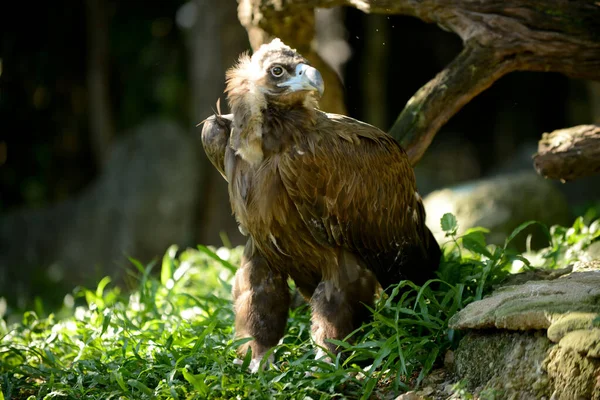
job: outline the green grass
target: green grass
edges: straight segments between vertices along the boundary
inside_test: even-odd
[[[456,220],[449,214],[441,220],[448,237],[438,278],[419,288],[408,281],[400,283],[390,296],[379,299],[374,310],[374,320],[357,331],[355,345],[339,342],[347,357],[342,363],[338,357],[333,364],[314,360],[315,349],[310,340],[310,315],[306,305],[290,311],[287,332],[280,345],[274,348],[275,364],[256,374],[246,373],[249,356],[236,365],[236,348],[247,339],[235,341],[233,337],[233,315],[230,293],[232,278],[241,255],[241,249],[189,249],[177,254],[175,247],[168,250],[160,265],[143,266],[132,260],[137,270],[137,287],[126,293],[104,278],[94,290],[78,289],[65,296],[63,309],[42,317],[42,305],[38,305],[38,312],[10,313],[0,320],[0,399],[155,399],[253,398],[276,399],[380,398],[418,386],[429,371],[438,365],[446,350],[457,344],[458,334],[448,329],[447,322],[451,316],[470,302],[480,299],[512,271],[533,266],[552,268],[564,266],[584,256],[585,248],[600,237],[600,221],[587,225],[579,218],[571,228],[540,226],[540,232],[548,237],[550,246],[538,252],[528,252],[526,258],[511,251],[508,245],[529,222],[517,229],[504,246],[487,245],[484,229],[472,229],[461,237],[456,237]]]

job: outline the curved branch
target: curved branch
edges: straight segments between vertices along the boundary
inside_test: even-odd
[[[515,69],[517,65],[515,60],[511,58],[504,59],[499,55],[490,50],[468,45],[453,61],[452,63],[424,86],[409,100],[389,132],[406,150],[410,160],[413,165],[420,159],[430,144],[438,130],[455,114],[472,99],[490,86],[503,75]]]

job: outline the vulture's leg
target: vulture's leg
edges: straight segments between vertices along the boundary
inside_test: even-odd
[[[312,336],[316,344],[337,354],[337,346],[329,342],[328,339],[342,340],[362,324],[370,319],[371,313],[364,305],[372,306],[377,285],[375,277],[368,271],[362,271],[356,280],[337,287],[330,281],[322,281],[315,290],[310,301],[312,309]],[[321,351],[317,351],[317,360],[325,354]]]
[[[256,372],[263,357],[270,348],[277,344],[284,333],[290,301],[290,295],[286,277],[270,268],[263,257],[254,246],[250,238],[245,248],[240,269],[236,273],[232,291],[234,301],[236,338],[253,337],[253,340],[240,347],[239,353],[242,357],[250,346],[252,352],[251,372]]]

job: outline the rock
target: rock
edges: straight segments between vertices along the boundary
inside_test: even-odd
[[[552,344],[541,331],[517,332],[470,332],[460,343],[456,352],[456,362],[455,373],[460,380],[468,383],[469,389],[476,393],[480,394],[480,398],[523,399],[551,399],[563,400],[582,399],[600,400],[600,383],[597,378],[600,374],[600,359],[586,357],[571,348]]]
[[[481,398],[520,399],[549,399],[553,391],[550,378],[540,367],[552,345],[542,332],[523,332],[519,333],[503,332],[491,332],[487,333],[471,332],[462,339],[455,353],[455,374],[463,381],[467,382],[469,389],[481,394]],[[482,393],[487,393],[487,397]]]
[[[62,282],[70,289],[75,285],[89,285],[97,283],[99,277],[109,275],[118,280],[124,275],[128,256],[136,258],[145,263],[154,257],[162,255],[170,244],[194,245],[194,209],[200,194],[197,188],[199,175],[198,158],[201,151],[192,137],[172,122],[158,120],[145,123],[115,143],[103,174],[78,196],[59,204],[35,211],[25,210],[3,215],[0,219],[0,293],[5,296],[24,298],[48,286],[48,282]]]
[[[453,367],[457,380],[464,383],[479,398],[542,399],[554,399],[558,400],[585,399],[600,400],[600,260],[575,264],[571,273],[552,280],[538,280],[500,288],[487,298],[471,304],[452,318],[449,324],[451,328],[469,330],[454,353]]]
[[[444,367],[445,367],[449,369],[453,369],[455,362],[455,355],[453,351],[452,350],[448,350],[445,354],[444,359],[444,363],[443,361]]]
[[[600,400],[600,360],[583,356],[574,350],[557,345],[551,348],[547,356],[540,365],[545,370],[554,388],[553,399],[562,400],[583,399]],[[537,359],[529,361],[536,362],[540,360]]]
[[[565,314],[572,312],[582,312],[593,313],[598,312],[600,305],[600,270],[585,272],[576,272],[551,281],[534,281],[521,285],[507,286],[501,288],[485,299],[470,304],[451,318],[448,325],[453,329],[482,329],[495,328],[515,330],[548,329],[554,320]]]
[[[425,399],[414,391],[410,391],[396,397],[395,400],[423,400]]]
[[[600,240],[589,245],[586,249],[587,256],[591,259],[600,259]]]
[[[561,348],[574,350],[584,356],[594,358],[600,358],[600,329],[596,328],[592,329],[586,329],[576,330],[568,333],[560,340],[559,345]]]
[[[458,233],[462,234],[469,228],[481,226],[491,230],[488,239],[489,243],[502,244],[508,235],[524,221],[535,220],[548,225],[559,224],[566,225],[570,218],[567,204],[563,195],[549,182],[538,176],[533,172],[522,172],[513,174],[500,175],[492,178],[474,181],[464,184],[436,191],[425,197],[424,202],[427,213],[427,224],[438,241],[442,243],[447,241],[440,226],[440,219],[446,213],[451,213],[456,216],[459,227]]]
[[[580,261],[573,264],[573,272],[587,272],[591,271],[600,270],[600,256],[599,258],[594,260],[588,261]]]
[[[591,313],[571,312],[560,317],[553,322],[549,327],[547,333],[549,339],[554,342],[557,343],[569,333],[574,331],[583,330],[592,330],[595,325],[594,320],[600,319],[600,313]]]
[[[508,286],[524,284],[530,281],[545,280],[552,280],[564,275],[568,274],[573,272],[573,267],[574,266],[570,265],[564,268],[551,270],[547,269],[539,269],[527,270],[514,274],[509,275],[503,282],[499,284],[497,288]]]

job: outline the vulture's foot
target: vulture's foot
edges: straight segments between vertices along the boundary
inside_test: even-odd
[[[267,359],[263,362],[264,355],[259,357],[253,357],[248,366],[248,371],[253,374],[258,372],[261,368],[261,363],[262,361],[262,370],[266,370],[271,364],[274,364],[274,357],[272,353]],[[243,360],[237,358],[232,362],[236,365],[243,365]]]

